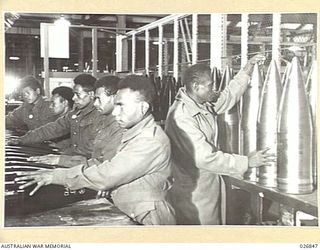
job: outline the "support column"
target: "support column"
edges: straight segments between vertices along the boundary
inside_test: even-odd
[[[176,17],[174,20],[174,38],[173,59],[173,76],[176,80],[177,82],[178,78],[178,74],[179,74],[178,70],[178,66],[179,60],[178,62],[179,50],[179,27],[178,20]]]
[[[279,13],[274,13],[273,16],[273,21],[272,40],[272,59],[276,61],[278,68],[281,64],[280,63],[280,55],[281,57],[280,49],[281,29],[281,14]]]
[[[79,33],[79,43],[78,56],[79,54],[78,65],[79,63],[78,68],[79,72],[83,72],[84,68],[84,38],[83,31],[80,30]]]
[[[226,57],[226,18],[227,20],[226,14],[211,14],[210,23],[210,66],[211,68],[215,67],[220,70],[223,70],[225,62],[224,57]]]
[[[163,58],[164,68],[163,66],[164,75],[167,76],[168,74],[168,52],[169,54],[168,41],[166,40],[164,40],[163,49]]]
[[[97,30],[98,29],[94,28],[92,30],[92,75],[97,78],[97,65],[98,51],[97,47],[98,45],[97,34]]]
[[[129,70],[128,67],[128,39],[122,39],[122,71],[127,71]]]
[[[243,68],[246,64],[248,60],[248,35],[249,27],[248,23],[249,19],[249,14],[241,14],[241,68]]]
[[[122,33],[125,34],[125,31],[121,29],[126,27],[126,16],[124,15],[117,15],[117,28],[119,28],[119,30],[117,30],[116,43],[116,71],[118,72],[123,71],[127,71],[128,69],[128,40],[127,40],[125,35],[121,35]]]
[[[135,68],[136,52],[136,36],[134,33],[132,36],[132,68],[131,70],[134,75],[135,72]]]
[[[198,15],[196,14],[192,14],[192,64],[196,64],[198,59]]]
[[[181,63],[180,72],[184,72],[188,67],[190,65],[190,61],[188,61],[187,54],[185,53],[181,53]],[[181,45],[181,51],[184,51],[185,49],[185,43],[180,43]]]
[[[116,72],[121,72],[123,70],[122,67],[123,60],[122,60],[124,57],[122,49],[123,37],[122,35],[117,34],[116,37]]]
[[[158,76],[162,78],[162,69],[163,63],[162,59],[163,49],[163,26],[161,25],[158,26],[159,32],[159,37],[158,58]]]
[[[149,74],[149,63],[150,65],[149,58],[150,54],[149,47],[149,40],[150,36],[148,28],[145,32],[145,71],[148,76]]]
[[[46,25],[44,25],[44,59],[43,57],[44,63],[44,92],[45,96],[50,96],[49,75],[49,27],[46,23]]]

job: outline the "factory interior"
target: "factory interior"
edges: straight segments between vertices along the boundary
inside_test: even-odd
[[[317,43],[318,17],[316,13],[253,13],[122,14],[53,13],[5,12],[3,16],[5,27],[5,71],[4,84],[6,121],[5,140],[4,227],[83,226],[197,225],[303,226],[310,227],[318,226],[317,153],[316,111],[317,93]],[[163,198],[145,190],[141,193],[134,193],[134,188],[140,183],[142,189],[163,174],[163,167],[155,166],[154,170],[142,173],[142,166],[134,173],[128,173],[124,181],[116,183],[117,174],[108,176],[109,170],[120,162],[129,169],[139,159],[141,165],[156,165],[162,151],[147,155],[153,146],[137,145],[133,155],[129,150],[130,143],[120,146],[99,136],[108,132],[97,129],[93,139],[93,149],[97,144],[118,150],[113,157],[96,160],[94,154],[79,153],[85,162],[71,167],[64,166],[63,156],[78,157],[76,151],[88,146],[87,135],[81,135],[83,129],[98,128],[92,118],[78,122],[82,113],[75,106],[59,117],[46,123],[35,124],[43,116],[49,117],[49,111],[31,112],[36,105],[27,103],[25,88],[20,86],[27,75],[40,82],[39,94],[52,109],[54,105],[54,89],[67,86],[75,103],[82,98],[78,92],[76,78],[85,75],[89,79],[103,79],[107,76],[119,77],[119,86],[133,75],[148,81],[156,94],[149,107],[155,126],[171,147],[171,153],[166,155],[170,174],[164,183],[169,186]],[[196,134],[194,130],[173,133],[170,129],[176,124],[167,120],[182,118],[170,116],[170,112],[180,100],[181,89],[188,90],[186,73],[194,65],[205,66],[210,69],[211,89],[207,91],[218,96],[210,105],[214,111],[207,113],[212,116],[204,126],[194,114],[192,124],[198,122],[193,129],[201,131],[201,126],[209,127],[210,135],[202,131],[197,138],[211,148],[204,161],[208,161],[203,168],[198,158],[205,154],[201,144],[194,144],[194,150],[202,151],[181,159],[173,140],[178,136],[180,141]],[[262,152],[266,147],[274,160],[266,166],[250,167],[253,152]],[[222,99],[231,97],[245,77],[246,88],[231,106],[220,110]],[[66,183],[40,180],[38,173],[56,173],[60,170],[66,171]],[[99,186],[89,177],[97,175],[104,170],[105,189],[93,188]],[[67,178],[73,169],[81,172],[81,185]],[[52,134],[63,135],[68,145],[59,144],[53,136],[46,136],[46,128]],[[69,128],[64,125],[65,134],[60,133],[61,129],[54,130],[54,125],[64,119]],[[132,127],[124,127],[123,136],[127,136],[139,124]],[[43,160],[48,154],[58,161],[48,163]],[[24,139],[34,136],[40,140],[24,143]],[[246,163],[246,171],[232,172],[227,169],[240,169]],[[181,149],[188,148],[190,141],[181,141]],[[162,212],[164,203],[171,212],[170,216]],[[91,102],[95,104],[98,99],[97,88]],[[63,147],[73,147],[72,153],[65,153]],[[264,57],[259,62],[250,60],[258,55]],[[127,202],[119,202],[121,190]],[[250,67],[249,75],[244,76],[245,67]],[[119,88],[113,99],[118,100],[117,93],[124,90]],[[175,169],[178,165],[183,169],[181,173]],[[138,154],[139,147],[147,152]],[[154,214],[165,217],[154,219]],[[181,108],[174,111],[188,112]],[[77,146],[73,141],[77,135]]]

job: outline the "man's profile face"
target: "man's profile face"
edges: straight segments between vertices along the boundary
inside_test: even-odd
[[[112,112],[114,105],[113,107],[114,96],[109,94],[105,87],[100,87],[95,90],[95,98],[94,105],[97,110],[102,114],[108,114]]]
[[[133,91],[127,88],[126,89],[122,89],[118,90],[115,100],[114,105],[114,109],[112,113],[115,117],[116,121],[118,122],[120,127],[128,129],[132,127],[142,120],[144,116],[144,114],[142,110],[142,102],[139,97],[140,97],[140,95],[137,91]]]
[[[54,94],[51,98],[50,108],[55,114],[59,115],[63,113],[65,113],[64,112],[68,106],[68,102],[58,94]]]
[[[25,102],[31,104],[32,104],[38,99],[40,91],[39,89],[34,90],[30,87],[26,87],[22,89],[22,93],[24,101]]]
[[[213,90],[213,82],[210,76],[206,74],[198,80],[198,83],[197,88],[195,91],[196,94],[201,103],[208,102],[212,102],[213,100],[214,91]]]
[[[86,92],[81,85],[77,84],[75,84],[73,90],[74,95],[72,99],[74,100],[74,105],[80,109],[84,108],[85,107],[90,103],[92,99],[90,93]]]

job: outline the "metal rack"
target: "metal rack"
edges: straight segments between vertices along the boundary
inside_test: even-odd
[[[157,75],[161,77],[164,75],[164,65],[171,64],[162,60],[164,52],[167,52],[163,48],[165,42],[172,42],[174,47],[171,55],[173,59],[172,77],[178,78],[182,68],[184,64],[207,63],[213,68],[224,69],[227,64],[231,64],[230,60],[242,60],[236,63],[236,68],[238,69],[246,64],[249,55],[259,52],[255,49],[259,46],[259,51],[268,55],[269,59],[275,59],[280,66],[283,61],[284,51],[289,46],[315,47],[316,41],[303,41],[303,39],[298,37],[300,33],[304,34],[301,29],[306,25],[310,25],[315,20],[304,15],[309,14],[293,14],[291,15],[278,13],[270,14],[225,14],[215,13],[213,14],[173,14],[132,31],[128,32],[123,35],[117,35],[117,61],[122,61],[131,58],[131,64],[130,71],[137,74],[136,61],[139,56],[136,49],[137,35],[143,35],[139,40],[145,40],[145,63],[143,73],[149,74],[151,69],[150,60],[150,41],[156,41],[158,46],[158,58],[156,67]],[[210,50],[206,59],[199,58],[199,43],[209,44]],[[131,51],[128,52],[129,56],[122,52],[121,48],[123,43],[127,43],[130,39],[132,45]],[[300,26],[297,30],[285,27],[286,22],[290,23],[302,21]],[[165,38],[164,27],[171,26],[170,31],[174,36],[169,39]],[[316,34],[316,24],[313,23],[312,29],[305,30],[309,34]],[[205,33],[200,28],[203,23],[210,28]],[[152,37],[149,33],[158,29],[157,36]],[[117,63],[117,71],[123,71],[121,63]],[[293,40],[292,35],[292,31],[298,32]],[[240,29],[236,32],[233,31],[240,26]]]

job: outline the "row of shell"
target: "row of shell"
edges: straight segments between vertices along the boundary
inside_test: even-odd
[[[219,134],[218,138],[221,150],[228,153],[239,153],[247,155],[254,151],[269,148],[269,152],[276,155],[276,161],[270,165],[251,169],[245,173],[244,179],[256,182],[267,187],[277,188],[283,192],[295,194],[311,193],[316,185],[317,174],[316,125],[315,119],[316,115],[317,73],[316,61],[314,61],[308,75],[307,80],[304,79],[298,58],[294,57],[287,67],[281,79],[276,61],[271,61],[265,78],[262,71],[256,63],[254,67],[247,90],[244,94],[241,103],[237,103],[234,107],[224,114],[218,116]],[[222,91],[229,83],[232,78],[232,71],[227,65],[222,76],[214,68],[213,75],[213,80],[216,90]]]

